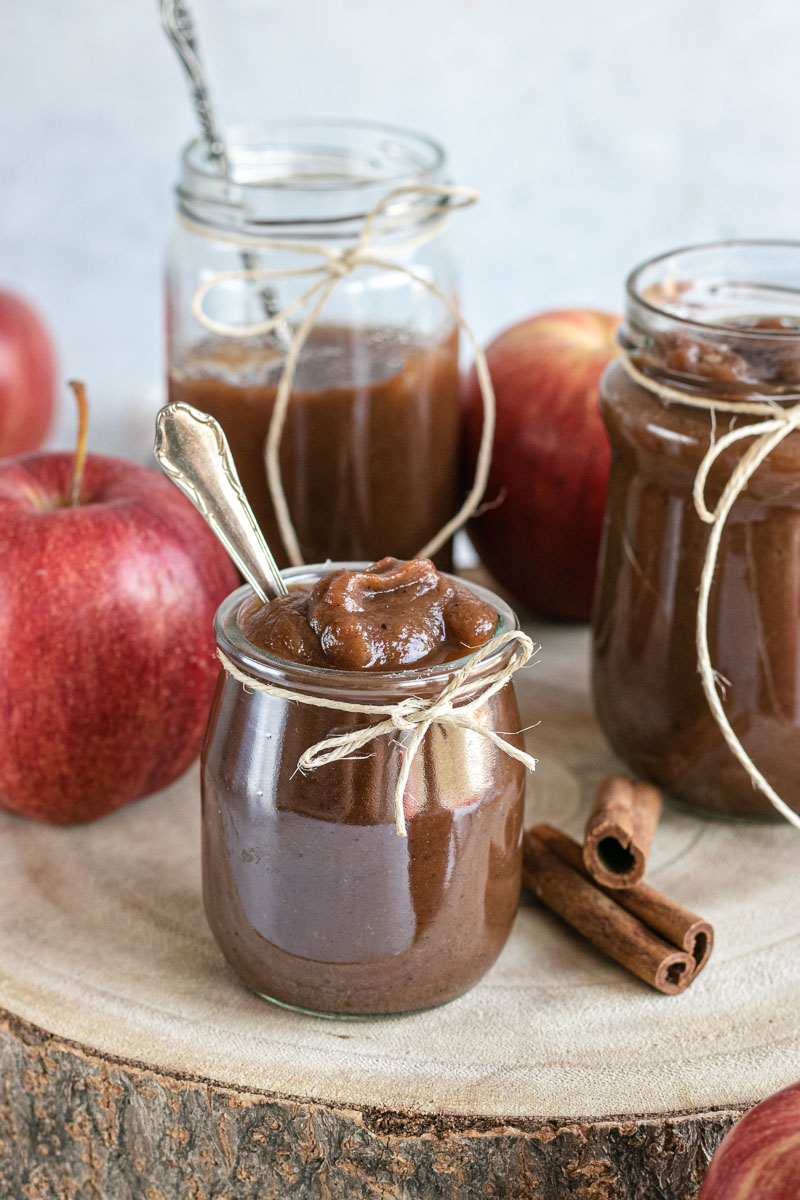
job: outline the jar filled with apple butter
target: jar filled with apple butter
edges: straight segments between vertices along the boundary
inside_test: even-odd
[[[447,204],[435,202],[423,190],[444,183],[445,151],[429,138],[383,125],[354,122],[301,121],[231,127],[224,172],[199,140],[189,144],[182,157],[177,195],[177,223],[169,251],[167,274],[167,347],[169,400],[188,403],[215,416],[225,431],[245,493],[279,563],[376,558],[387,553],[408,559],[421,551],[454,514],[459,504],[458,453],[460,434],[458,331],[453,313],[430,289],[430,284],[455,303],[454,267],[443,218]],[[290,396],[276,454],[280,480],[301,553],[286,546],[265,464],[266,441],[289,348],[322,292],[306,295],[332,262],[341,275],[314,317],[292,371]],[[369,263],[346,267],[370,213],[391,191],[393,195],[370,225]],[[446,545],[436,559],[447,567],[451,548]],[[275,329],[262,328],[276,317]]]
[[[627,321],[620,337],[620,357],[608,367],[601,383],[601,405],[613,456],[593,616],[593,688],[598,717],[613,747],[635,772],[687,804],[718,816],[777,819],[769,788],[795,812],[800,810],[800,436],[793,424],[800,398],[800,243],[730,242],[681,250],[645,263],[633,272],[627,283]],[[769,787],[753,786],[753,766]]]
[[[204,900],[207,918],[223,954],[246,985],[267,999],[311,1013],[346,1016],[395,1014],[433,1007],[464,993],[490,968],[508,937],[519,899],[525,767],[479,730],[496,731],[513,748],[523,746],[513,681],[490,691],[486,684],[516,651],[497,636],[518,627],[506,603],[482,588],[439,573],[428,559],[408,563],[386,558],[372,565],[337,564],[284,571],[290,593],[259,608],[246,586],[231,595],[218,610],[216,632],[223,665],[202,754]],[[329,705],[385,707],[434,699],[482,647],[487,647],[467,685],[481,698],[471,715],[479,728],[432,722],[412,756],[404,790],[396,788],[412,733],[401,724],[361,745],[348,745],[344,758],[310,764],[301,757],[320,742],[365,733],[381,716]],[[401,803],[403,830],[398,833],[397,804]]]

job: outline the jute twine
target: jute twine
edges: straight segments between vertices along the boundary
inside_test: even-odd
[[[667,404],[673,403],[716,412],[723,412],[764,418],[739,427],[712,441],[698,468],[693,487],[694,507],[701,520],[711,526],[701,574],[696,615],[696,641],[699,672],[704,693],[716,722],[728,746],[744,768],[755,787],[759,789],[786,820],[800,829],[800,816],[787,805],[754,763],[731,726],[717,690],[718,677],[711,662],[708,639],[708,621],[709,599],[722,536],[729,513],[755,472],[781,442],[800,425],[800,403],[784,408],[769,396],[754,392],[752,400],[736,401],[691,394],[655,381],[637,368],[626,351],[621,350],[618,359],[631,380]],[[747,438],[755,439],[736,464],[715,507],[710,510],[706,503],[705,491],[709,473],[717,459],[733,444]]]
[[[182,225],[197,236],[257,250],[290,252],[321,260],[308,266],[288,269],[273,266],[215,272],[196,287],[190,307],[197,322],[211,333],[237,339],[267,335],[306,308],[305,315],[293,331],[280,376],[265,446],[266,474],[277,522],[288,558],[295,567],[304,562],[284,491],[279,459],[279,450],[296,368],[305,343],[328,300],[342,280],[363,266],[401,273],[437,298],[464,332],[472,348],[483,405],[483,425],[473,484],[460,509],[418,553],[417,557],[432,557],[476,510],[484,494],[488,478],[495,427],[495,399],[486,358],[473,329],[450,298],[422,274],[396,261],[394,256],[430,242],[445,231],[451,211],[477,203],[480,194],[471,188],[446,185],[407,185],[388,190],[366,215],[355,243],[346,249],[320,242],[296,242],[210,229],[181,215]],[[278,313],[248,325],[234,325],[213,319],[204,312],[204,300],[214,289],[230,281],[282,279],[308,277],[315,281]],[[416,234],[392,243],[379,255],[373,246],[382,236],[412,224],[425,226]]]
[[[394,796],[396,834],[407,837],[403,800],[412,764],[426,734],[432,725],[470,730],[489,740],[503,752],[533,771],[537,761],[475,718],[476,711],[505,686],[516,672],[527,664],[537,649],[532,640],[521,630],[511,630],[497,635],[475,652],[438,694],[427,698],[413,695],[392,704],[361,704],[297,692],[280,684],[269,684],[242,671],[219,649],[218,655],[225,671],[242,684],[245,689],[308,706],[381,718],[365,728],[327,737],[307,748],[298,760],[298,770],[305,772],[342,760],[357,757],[360,750],[379,737],[401,734],[410,734],[402,748],[402,758]],[[485,659],[512,643],[515,649],[507,662],[490,669],[477,682],[475,677]]]

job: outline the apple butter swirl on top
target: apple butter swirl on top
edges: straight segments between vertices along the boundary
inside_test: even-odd
[[[254,645],[278,657],[308,665],[345,670],[394,670],[432,666],[452,661],[485,644],[495,631],[498,617],[495,609],[475,595],[468,587],[440,573],[429,559],[400,560],[387,556],[363,571],[338,569],[320,578],[311,590],[291,591],[246,614],[241,621],[242,631]]]

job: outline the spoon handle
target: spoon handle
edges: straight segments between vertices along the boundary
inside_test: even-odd
[[[229,172],[229,166],[222,129],[214,110],[207,82],[200,57],[193,16],[185,0],[160,0],[162,22],[189,79],[194,107],[210,154],[218,163],[221,172],[227,179]]]
[[[155,457],[164,471],[197,508],[261,600],[265,601],[288,592],[276,563],[256,521],[239,480],[225,435],[219,423],[211,416],[183,402],[173,402],[160,409],[156,419]]]
[[[189,80],[193,104],[210,157],[216,164],[223,178],[229,179],[231,173],[229,157],[222,128],[214,109],[207,79],[201,58],[194,19],[187,0],[159,0],[162,24],[176,52]],[[275,291],[265,283],[258,293],[266,317],[271,318],[278,316],[280,308]],[[272,339],[285,354],[291,346],[292,332],[286,319],[278,321],[272,332]],[[259,269],[259,258],[251,249],[241,249],[240,256],[245,270]]]

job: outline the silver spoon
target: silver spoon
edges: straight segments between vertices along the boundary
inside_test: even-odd
[[[203,66],[200,57],[194,20],[186,0],[160,0],[160,12],[163,26],[189,78],[193,103],[210,156],[216,163],[223,178],[230,179],[230,161],[221,127],[214,110]],[[267,318],[274,317],[280,310],[274,291],[265,285],[258,293]],[[282,320],[275,327],[272,334],[284,353],[288,350],[293,337],[288,322]],[[241,260],[246,270],[258,269],[259,261],[255,253],[242,249]]]
[[[219,423],[211,416],[183,402],[173,402],[162,408],[156,418],[155,456],[162,469],[197,508],[262,602],[287,593],[287,588],[247,500],[234,465],[227,439]]]

